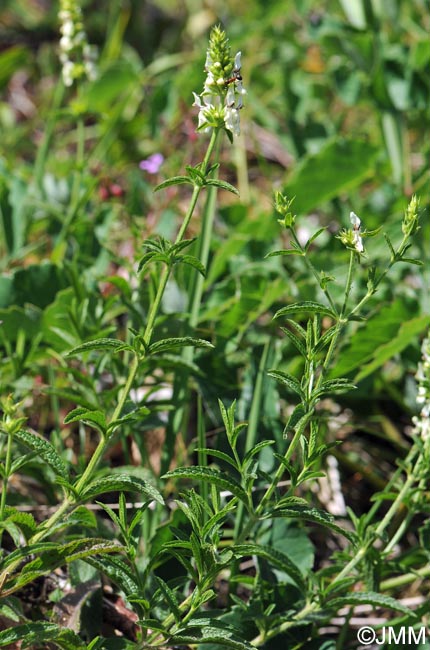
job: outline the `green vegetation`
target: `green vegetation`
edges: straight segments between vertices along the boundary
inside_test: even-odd
[[[387,625],[404,645],[428,623],[430,415],[429,188],[430,18],[425,1],[375,0],[221,3],[64,0],[47,5],[29,0],[5,0],[0,11],[0,251],[0,486],[0,648],[130,650],[154,648],[341,650],[376,642],[390,648]],[[365,625],[374,637],[357,634]]]

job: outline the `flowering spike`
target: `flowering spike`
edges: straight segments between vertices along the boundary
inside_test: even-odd
[[[198,129],[208,133],[212,128],[223,128],[236,135],[240,135],[240,118],[239,111],[243,106],[243,97],[246,93],[242,83],[241,70],[241,51],[232,57],[228,40],[225,33],[219,26],[215,26],[211,32],[206,58],[205,69],[207,74],[204,84],[203,92],[199,95],[193,92],[195,100],[193,106],[199,107]]]
[[[96,57],[96,49],[89,45],[83,24],[82,13],[78,0],[60,0],[60,10],[58,15],[60,22],[60,60],[62,64],[62,71],[63,81],[66,86],[71,86],[75,81],[85,77],[90,80],[96,79],[97,71],[95,63]]]

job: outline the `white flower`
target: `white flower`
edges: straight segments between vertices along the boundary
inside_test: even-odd
[[[353,240],[356,251],[360,253],[364,252],[364,247],[362,239],[360,235],[361,229],[361,221],[355,213],[351,211],[350,214],[350,218],[353,228]]]
[[[238,108],[226,106],[225,111],[225,124],[226,128],[232,132],[236,136],[240,135],[240,116]]]

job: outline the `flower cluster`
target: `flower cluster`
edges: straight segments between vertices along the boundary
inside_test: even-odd
[[[430,335],[423,340],[421,349],[422,351],[422,360],[418,365],[416,376],[418,384],[417,404],[421,406],[420,415],[413,418],[414,428],[414,433],[420,436],[423,441],[430,440]]]
[[[241,67],[241,52],[237,53],[233,59],[231,55],[230,48],[225,32],[216,25],[211,32],[209,46],[207,53],[205,68],[207,74],[202,95],[193,94],[195,99],[193,106],[199,107],[198,124],[198,129],[208,133],[213,128],[223,128],[235,135],[240,135],[240,110],[243,106],[243,96],[247,93],[242,84]]]
[[[419,201],[415,195],[413,195],[409,203],[404,216],[402,224],[402,231],[404,235],[409,236],[413,235],[417,231],[419,227],[418,222],[418,213]]]
[[[96,58],[96,49],[89,45],[82,21],[82,13],[78,0],[61,0],[59,13],[61,40],[60,41],[60,60],[62,64],[62,75],[65,86],[72,86],[73,82],[84,77],[90,80],[95,79],[97,75],[97,69],[95,64]]]
[[[344,229],[340,232],[338,237],[345,246],[350,249],[360,254],[364,254],[364,247],[362,237],[361,224],[361,220],[354,212],[350,212],[350,219],[352,227],[351,229],[347,230]]]

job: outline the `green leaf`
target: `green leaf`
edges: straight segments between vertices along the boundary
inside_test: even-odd
[[[301,387],[300,382],[296,378],[289,374],[282,371],[273,370],[269,370],[267,374],[272,377],[300,396],[301,400],[305,398],[305,395]]]
[[[176,176],[168,179],[159,184],[154,188],[154,192],[164,189],[171,186],[183,184],[189,184],[194,185],[194,181],[188,176]]]
[[[389,596],[374,592],[353,592],[348,595],[330,600],[327,603],[330,607],[338,610],[348,605],[352,605],[369,604],[375,607],[381,607],[385,609],[390,609],[404,613],[415,618],[418,616],[415,612],[404,605],[398,600]]]
[[[74,348],[68,352],[66,356],[70,356],[84,352],[95,350],[112,350],[114,351],[120,348],[124,348],[124,342],[116,339],[106,338],[102,338],[90,341],[85,343]],[[130,350],[133,348],[129,348]]]
[[[163,595],[169,607],[170,611],[174,617],[177,623],[180,623],[182,618],[181,612],[178,606],[178,603],[175,595],[171,588],[167,584],[167,583],[158,576],[154,575],[157,584]]]
[[[286,185],[286,193],[290,196],[295,196],[294,208],[297,213],[306,213],[325,202],[361,184],[364,179],[373,173],[376,160],[379,150],[366,141],[336,138],[327,142],[317,153],[306,156],[293,172]]]
[[[301,572],[292,560],[284,553],[268,546],[253,544],[243,544],[231,547],[235,556],[240,558],[246,556],[250,556],[255,555],[264,559],[274,566],[280,569],[289,575],[300,589],[304,592],[306,590],[305,581]]]
[[[229,183],[221,180],[215,179],[207,179],[205,183],[206,185],[215,187],[226,190],[239,196],[239,192],[238,189]]]
[[[374,350],[373,358],[369,363],[365,364],[355,378],[355,381],[358,382],[374,372],[383,365],[387,361],[404,350],[409,345],[414,342],[421,333],[426,331],[430,324],[430,315],[424,315],[405,322],[401,325],[397,335],[393,339]]]
[[[304,344],[300,338],[290,330],[286,328],[282,327],[281,328],[281,329],[293,344],[302,356],[305,358],[307,357],[307,353],[306,348]]]
[[[255,647],[249,644],[241,638],[239,632],[230,626],[227,622],[208,617],[199,619],[191,619],[188,623],[186,628],[178,631],[169,640],[169,645],[196,644],[218,644],[222,648],[232,648],[235,650],[255,650]]]
[[[35,643],[39,648],[43,644],[49,642],[53,643],[64,650],[85,650],[86,645],[80,637],[76,633],[69,629],[63,628],[53,623],[43,622],[33,622],[22,625],[19,625],[0,632],[0,647],[6,646],[19,641],[24,640],[26,645]]]
[[[279,318],[277,317],[298,313],[309,312],[315,314],[321,314],[330,316],[334,319],[336,319],[336,314],[328,307],[322,304],[311,301],[302,301],[304,302],[295,303],[279,310],[275,313],[274,318]]]
[[[120,101],[128,97],[139,82],[139,73],[136,68],[135,64],[125,59],[116,59],[115,61],[111,61],[100,70],[98,78],[86,87],[89,89],[81,95],[81,101],[85,101],[88,109],[92,113],[96,112],[109,113],[113,106],[117,106]]]
[[[154,354],[177,348],[185,347],[190,346],[198,348],[215,348],[210,342],[202,339],[197,339],[190,337],[172,337],[174,338],[165,339],[158,341],[154,342],[149,348],[150,354]]]
[[[356,389],[356,386],[351,382],[344,378],[337,378],[339,379],[328,380],[323,382],[320,388],[313,393],[311,397],[316,397],[324,394],[337,393],[341,393]]]
[[[177,468],[166,473],[162,478],[166,479],[171,478],[185,478],[193,480],[204,481],[217,486],[222,490],[228,491],[239,498],[243,502],[248,506],[248,498],[246,493],[239,483],[223,472],[210,468],[198,466],[186,467]]]
[[[354,541],[354,537],[351,532],[344,529],[336,524],[333,516],[326,512],[315,508],[297,505],[287,508],[276,508],[264,518],[280,517],[293,518],[299,520],[304,520],[319,524],[341,534],[350,541]]]
[[[177,257],[177,261],[184,263],[194,268],[204,277],[206,276],[206,269],[204,265],[200,261],[197,257],[190,255],[182,255]]]
[[[86,557],[84,561],[103,573],[122,590],[128,596],[139,594],[140,588],[134,575],[130,568],[121,558],[106,555],[99,557],[94,557],[90,556]]]
[[[77,421],[81,421],[92,426],[94,426],[104,434],[107,429],[107,424],[105,416],[103,412],[99,410],[90,410],[86,408],[82,407],[78,407],[69,412],[64,419],[64,423],[67,424]]]
[[[81,491],[80,496],[81,500],[89,500],[100,494],[117,491],[124,491],[140,493],[144,494],[148,499],[156,501],[161,504],[165,504],[163,498],[156,488],[155,488],[146,480],[130,475],[113,475],[98,479],[92,482]]]
[[[216,449],[206,448],[198,448],[194,451],[199,452],[203,452],[208,455],[223,461],[229,464],[235,468],[238,472],[239,469],[236,460],[231,456],[226,453]]]
[[[20,430],[15,433],[15,438],[20,442],[34,451],[51,467],[55,474],[67,480],[69,476],[67,465],[59,455],[51,443],[34,433],[24,430]]]
[[[295,255],[299,255],[303,256],[304,254],[302,251],[296,248],[292,248],[290,249],[283,249],[271,252],[266,255],[267,258],[271,257],[282,256]]]

